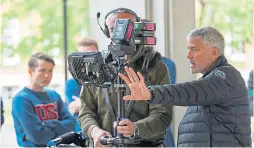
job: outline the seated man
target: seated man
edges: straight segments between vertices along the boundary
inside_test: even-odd
[[[162,57],[161,59],[167,67],[170,77],[170,84],[175,84],[176,82],[176,66],[174,62],[170,59],[166,57]],[[171,132],[170,126],[169,126],[166,131],[166,136],[164,142],[165,146],[169,147],[173,147],[175,146],[173,136]]]
[[[125,110],[125,119],[120,122],[121,128],[118,128],[118,133],[127,136],[136,136],[141,137],[143,143],[135,146],[162,146],[165,135],[165,131],[170,124],[172,117],[172,105],[150,105],[143,101],[128,101],[124,102]],[[81,101],[81,107],[79,115],[79,119],[81,127],[88,137],[93,140],[95,147],[101,147],[100,138],[107,135],[113,135],[113,125],[115,119],[112,114],[117,113],[118,105],[117,93],[114,88],[110,87],[109,92],[110,100],[105,96],[102,88],[97,87],[93,85],[83,87],[80,97]],[[125,55],[125,64],[130,66],[137,70],[141,70],[148,53],[153,53],[154,56],[149,63],[148,73],[146,82],[151,85],[162,84],[170,84],[169,75],[165,64],[159,59],[160,55],[159,53],[154,51],[152,47],[151,47],[141,45],[136,47],[136,51],[130,56]],[[133,21],[139,21],[140,19],[135,12],[125,8],[119,8],[108,13],[105,18],[105,28],[104,32],[106,36],[112,38],[112,34],[114,25],[116,19],[129,19]],[[112,109],[108,106],[111,104]]]
[[[17,138],[18,145],[24,147],[45,147],[49,141],[55,138],[68,132],[74,131],[75,127],[75,120],[69,112],[66,107],[61,98],[59,94],[53,90],[48,89],[44,88],[49,85],[51,81],[53,75],[53,71],[55,63],[52,58],[45,54],[41,53],[37,53],[32,55],[29,61],[28,66],[28,71],[30,79],[29,84],[16,94],[13,99],[12,108],[12,116],[14,121],[14,125]]]
[[[81,105],[79,95],[80,97],[80,94],[81,86],[78,85],[74,78],[71,78],[66,81],[65,91],[66,99],[67,99],[66,101],[68,105],[70,112],[76,117],[78,117],[79,110]],[[95,40],[86,38],[80,41],[77,46],[77,52],[97,52],[98,50],[98,45],[96,41]]]
[[[74,78],[71,78],[66,81],[65,92],[66,98],[66,102],[71,113],[77,119],[79,114],[79,111],[81,106],[80,97],[79,99],[80,94],[81,86],[78,85]],[[80,41],[77,46],[77,52],[97,52],[98,50],[98,45],[96,41],[92,39],[87,38]],[[81,131],[80,124],[79,126],[78,120],[76,123],[75,130],[76,132]]]
[[[170,75],[170,84],[175,84],[176,82],[176,66],[174,62],[170,59],[166,57],[162,57],[161,60],[163,61],[167,68]]]

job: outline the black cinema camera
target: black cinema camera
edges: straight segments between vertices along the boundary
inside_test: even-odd
[[[113,86],[118,94],[118,108],[117,117],[111,112],[111,116],[114,121],[118,124],[120,120],[125,118],[124,115],[124,104],[122,99],[125,94],[126,90],[126,86],[123,82],[118,75],[118,73],[124,73],[124,55],[131,55],[136,52],[137,46],[144,45],[156,45],[156,37],[154,37],[154,32],[156,28],[155,23],[151,22],[133,22],[129,19],[117,19],[115,22],[112,38],[112,44],[108,45],[109,54],[104,55],[100,52],[73,53],[68,56],[68,69],[78,84],[83,85],[94,84],[104,89],[110,86]],[[115,125],[114,130],[113,137],[102,137],[100,140],[101,144],[108,145],[116,147],[129,146],[134,146],[140,143],[141,141],[140,137],[125,137],[118,133]],[[108,92],[104,93],[105,99],[109,99],[107,98]],[[148,68],[148,64],[144,64]],[[109,106],[108,104],[108,108],[113,108]]]
[[[109,85],[114,84],[118,75],[120,71],[120,66],[123,66],[123,58],[125,54],[129,55],[133,54],[136,50],[136,46],[141,45],[156,45],[156,37],[154,37],[154,32],[156,28],[155,23],[151,22],[133,22],[129,19],[117,19],[114,27],[112,40],[113,44],[108,45],[109,54],[104,55],[100,52],[87,52],[83,53],[77,52],[73,53],[68,56],[68,69],[77,82],[81,85],[86,84],[95,84],[99,87],[105,87]]]
[[[112,38],[112,42],[116,43],[115,44],[109,45],[108,48],[111,53],[116,56],[122,56],[125,54],[129,55],[135,52],[136,46],[137,45],[155,45],[156,43],[156,39],[154,36],[154,32],[156,28],[155,23],[151,22],[133,22],[129,19],[117,19],[115,22]]]

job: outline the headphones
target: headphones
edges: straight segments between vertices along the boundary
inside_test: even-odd
[[[129,9],[125,8],[118,8],[116,9],[115,9],[111,11],[105,16],[104,25],[103,33],[109,38],[110,38],[110,36],[107,24],[106,25],[106,20],[109,15],[111,14],[113,15],[119,13],[129,13],[133,15],[133,17],[134,15],[138,23],[140,21],[140,17],[133,11]]]

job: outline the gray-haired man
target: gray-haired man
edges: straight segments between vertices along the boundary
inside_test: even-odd
[[[121,78],[127,83],[131,91],[131,95],[123,97],[126,100],[149,100],[148,103],[153,104],[168,104],[184,106],[189,106],[184,117],[179,126],[178,146],[183,147],[247,147],[251,147],[251,133],[250,122],[249,105],[247,95],[247,91],[244,80],[239,72],[233,66],[229,64],[224,56],[224,39],[221,33],[213,27],[203,27],[192,30],[187,37],[188,52],[187,57],[189,59],[192,73],[202,73],[203,75],[200,79],[191,82],[181,83],[174,85],[161,85],[153,86],[148,89],[145,84],[143,76],[139,73],[137,77],[136,73],[130,68],[126,67],[127,77],[120,73]]]

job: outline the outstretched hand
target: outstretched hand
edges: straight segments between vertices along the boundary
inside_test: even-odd
[[[147,87],[145,83],[144,78],[140,72],[137,72],[137,75],[132,68],[125,66],[125,70],[127,74],[127,76],[123,75],[124,74],[119,73],[119,75],[125,82],[128,86],[131,92],[131,95],[124,96],[123,99],[126,100],[150,100],[152,96],[150,91]]]

